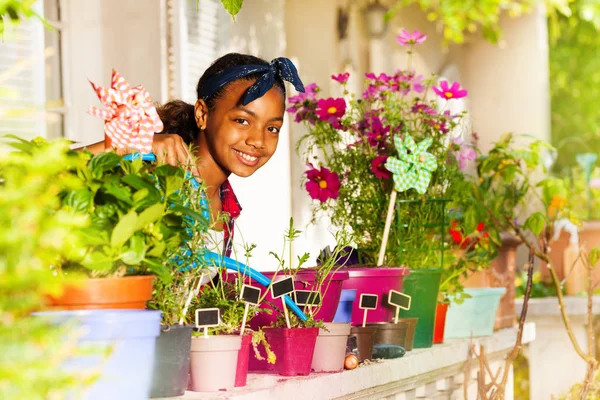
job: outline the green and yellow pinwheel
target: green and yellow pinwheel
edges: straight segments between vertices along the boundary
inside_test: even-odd
[[[399,136],[394,136],[394,143],[398,154],[398,158],[390,156],[385,163],[385,168],[392,172],[396,191],[403,192],[413,187],[420,194],[424,194],[430,182],[432,174],[437,168],[436,158],[431,154],[425,151],[431,146],[432,138],[427,138],[423,140],[417,145],[413,139],[409,134],[404,134],[404,140]]]

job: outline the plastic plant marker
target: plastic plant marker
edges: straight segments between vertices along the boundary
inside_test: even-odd
[[[359,308],[364,310],[362,328],[366,327],[367,314],[368,310],[373,310],[377,308],[378,300],[378,296],[373,294],[368,294],[362,293],[360,299]]]
[[[220,315],[220,309],[216,308],[206,308],[204,309],[197,309],[195,313],[196,327],[200,329],[203,329],[204,337],[208,339],[208,327],[215,327],[219,325],[221,320]]]
[[[409,310],[411,305],[411,296],[405,294],[394,290],[390,290],[388,297],[388,303],[396,307],[396,310],[394,319],[394,323],[397,324],[399,316],[399,309]]]
[[[276,299],[288,294],[294,292],[294,284],[293,277],[287,277],[276,282],[271,285],[271,294],[274,299]],[[286,321],[287,328],[291,330],[291,326],[287,309],[284,299],[282,299],[282,304]]]
[[[259,288],[252,286],[244,284],[242,288],[240,299],[245,303],[245,306],[243,318],[240,331],[240,336],[243,336],[245,329],[246,322],[249,309],[249,305],[253,305],[257,306],[259,302],[261,292]]]

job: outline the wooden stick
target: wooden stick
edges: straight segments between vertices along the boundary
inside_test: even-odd
[[[202,281],[204,274],[202,274],[199,279],[198,282],[197,286],[195,288],[191,288],[185,303],[181,316],[180,315],[179,325],[183,325],[185,315],[187,314],[187,311],[191,302],[193,297],[196,296],[200,289]]]
[[[246,303],[245,306],[242,323],[241,325],[240,336],[243,336],[245,328],[245,326],[249,309],[249,303]]]
[[[399,313],[400,309],[399,307],[396,307],[396,311],[394,319],[394,324],[398,324]]]
[[[397,194],[396,190],[392,190],[392,191],[388,208],[383,236],[378,259],[377,266],[383,265],[387,243],[391,227],[394,211],[394,207],[396,202]]]
[[[204,329],[203,327],[204,338],[207,339],[209,338],[208,333],[208,329],[206,326]]]
[[[366,309],[364,309],[363,320],[362,327],[364,328],[366,327],[367,315],[368,310]]]
[[[291,329],[291,323],[290,325],[289,315],[287,309],[287,307],[285,303],[285,299],[282,295],[282,303],[285,317],[288,330],[289,329]]]

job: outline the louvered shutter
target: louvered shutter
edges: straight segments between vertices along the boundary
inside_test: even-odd
[[[220,54],[222,45],[226,40],[226,29],[228,18],[219,0],[180,0],[179,27],[176,36],[179,42],[177,47],[179,55],[177,68],[179,76],[177,80],[179,84],[178,91],[174,94],[185,101],[192,103],[196,101],[196,87],[198,80],[203,73]]]
[[[37,136],[46,137],[45,106],[46,99],[44,73],[44,28],[38,19],[22,21],[19,25],[7,25],[4,38],[4,42],[0,42],[0,135],[13,134],[26,139],[31,139]],[[40,15],[43,4],[40,0],[37,4]]]

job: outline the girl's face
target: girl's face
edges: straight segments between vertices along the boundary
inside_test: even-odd
[[[205,135],[208,149],[211,156],[222,169],[241,177],[248,177],[265,164],[273,155],[277,147],[280,131],[283,124],[285,108],[283,93],[278,87],[274,87],[263,96],[251,102],[245,106],[241,106],[241,98],[254,81],[239,80],[231,83],[222,97],[217,100],[214,110],[207,112]]]

